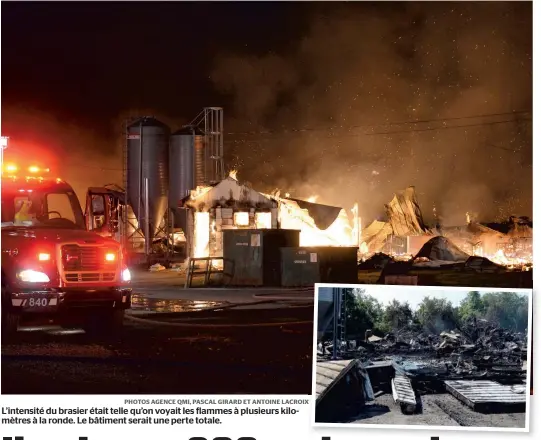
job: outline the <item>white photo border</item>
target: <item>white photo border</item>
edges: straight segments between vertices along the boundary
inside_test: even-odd
[[[318,312],[319,287],[344,288],[352,288],[356,289],[370,287],[371,290],[379,290],[388,289],[390,285],[363,284],[316,283],[314,287],[314,320],[312,366],[312,390],[310,411],[312,428],[355,429],[361,428],[366,429],[386,429],[393,430],[400,429],[411,430],[456,431],[499,432],[513,432],[530,433],[530,407],[532,398],[530,394],[532,350],[532,323],[533,301],[533,289],[502,288],[496,287],[491,288],[443,286],[428,286],[394,285],[393,288],[400,289],[413,289],[432,291],[475,291],[487,293],[492,292],[501,292],[524,293],[528,295],[527,373],[526,384],[527,397],[526,401],[525,428],[485,427],[476,427],[417,425],[396,425],[392,424],[382,425],[357,423],[353,424],[347,423],[317,423],[315,419],[316,374],[317,358]]]

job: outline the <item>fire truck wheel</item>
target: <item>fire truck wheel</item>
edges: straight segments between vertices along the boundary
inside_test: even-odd
[[[1,320],[2,338],[2,342],[7,342],[13,339],[16,334],[18,330],[19,324],[19,315],[12,313],[8,311],[2,311]]]

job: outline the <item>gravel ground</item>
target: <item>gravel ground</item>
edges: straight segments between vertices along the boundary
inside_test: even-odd
[[[127,320],[122,339],[113,343],[101,343],[90,340],[83,332],[21,332],[16,342],[2,347],[2,394],[126,394],[130,393],[179,394],[233,394],[237,393],[276,394],[307,394],[311,393],[312,307],[280,309],[214,312],[209,322],[224,324],[301,320],[311,322],[303,325],[285,325],[270,327],[224,327],[212,328],[149,326]]]
[[[387,394],[377,397],[375,402],[367,407],[364,413],[351,422],[362,424],[395,425],[414,425],[443,426],[484,427],[525,428],[525,413],[483,414],[475,412],[463,404],[451,395],[447,394],[429,395],[422,396],[423,408],[422,414],[410,415],[404,415],[394,402],[392,396]]]

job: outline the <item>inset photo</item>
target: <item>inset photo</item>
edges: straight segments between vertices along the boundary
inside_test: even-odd
[[[313,422],[315,426],[332,426],[398,428],[431,428],[498,431],[529,431],[529,399],[533,393],[531,343],[532,291],[528,289],[478,289],[459,287],[448,287],[317,284],[315,289],[317,298],[315,310],[313,394]]]

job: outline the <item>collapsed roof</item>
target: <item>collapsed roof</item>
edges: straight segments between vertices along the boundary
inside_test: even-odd
[[[265,208],[274,208],[278,204],[273,200],[245,185],[241,184],[235,179],[231,177],[227,177],[216,185],[198,189],[193,191],[191,195],[184,204],[187,206],[196,209],[201,209],[205,210],[213,207],[222,202],[230,201],[244,203]]]
[[[396,193],[390,203],[385,205],[386,211],[393,234],[398,236],[417,235],[428,233],[429,229],[424,223],[419,205],[415,193],[415,187],[411,186],[404,190]]]
[[[392,234],[392,228],[390,224],[391,223],[375,220],[367,227],[362,230],[361,236],[361,240],[366,246],[368,252],[376,252],[383,248],[388,236]]]
[[[469,255],[461,250],[447,238],[442,236],[438,236],[431,239],[426,243],[423,246],[415,257],[415,259],[421,258],[425,258],[431,261],[462,262],[466,261],[469,257]]]
[[[310,217],[312,217],[318,229],[325,230],[329,228],[334,222],[338,217],[342,209],[343,208],[338,207],[320,204],[313,203],[302,200],[295,199],[291,198],[286,199],[296,203],[299,207],[301,209],[307,210]]]
[[[273,208],[278,207],[279,203],[284,203],[308,212],[308,214],[313,220],[316,227],[322,231],[326,230],[334,223],[344,209],[338,207],[313,203],[302,200],[290,198],[280,198],[276,196],[268,195],[259,192],[241,183],[233,177],[229,176],[216,185],[198,189],[192,192],[191,196],[184,201],[186,206],[196,209],[209,209],[222,202],[230,201],[248,204],[262,208]]]

